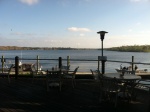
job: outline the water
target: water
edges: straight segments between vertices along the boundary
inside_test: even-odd
[[[14,63],[14,60],[16,56],[18,56],[23,59],[21,60],[24,64],[24,62],[29,62],[36,63],[37,54],[39,57],[39,59],[58,59],[60,56],[63,59],[67,59],[67,56],[70,56],[70,59],[74,59],[89,60],[97,60],[99,55],[100,57],[101,55],[101,50],[21,50],[23,51],[17,50],[12,50],[8,51],[0,51],[0,56],[2,56],[3,55],[6,59],[6,64],[9,64],[7,65]],[[120,67],[120,63],[121,64],[124,66],[130,66],[130,63],[126,63],[110,62],[111,61],[122,61],[131,62],[132,60],[132,56],[134,56],[134,62],[145,63],[150,63],[150,53],[136,52],[123,52],[109,51],[105,51],[104,49],[104,56],[107,56],[107,60],[105,64],[106,68],[105,71],[108,72],[116,72],[115,69]],[[71,69],[72,71],[75,67],[80,66],[79,71],[88,72],[90,72],[90,69],[97,69],[98,64],[97,61],[70,61]],[[40,60],[40,63],[43,69],[45,70],[54,66],[58,65],[58,61],[52,60]],[[141,69],[148,69],[149,72],[150,70],[150,65],[137,64],[138,68]],[[66,65],[66,61],[64,60],[62,65]],[[27,60],[29,59],[34,59],[32,60]],[[8,59],[11,58],[13,59]]]

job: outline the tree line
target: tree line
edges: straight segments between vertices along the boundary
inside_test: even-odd
[[[106,50],[116,51],[129,52],[150,52],[150,45],[136,45],[130,46],[126,45],[128,46],[123,46],[117,47],[107,48]]]
[[[0,46],[0,50],[84,50],[95,49],[93,48],[77,48],[63,47],[25,47],[11,46]]]

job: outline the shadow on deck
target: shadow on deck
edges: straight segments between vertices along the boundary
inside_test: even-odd
[[[77,79],[77,84],[75,88],[73,89],[70,81],[64,81],[63,88],[62,86],[62,90],[60,93],[58,88],[51,88],[49,92],[46,91],[46,85],[44,79],[39,79],[35,80],[32,84],[32,79],[30,78],[19,78],[17,79],[11,78],[11,82],[9,85],[7,78],[0,78],[0,112],[53,112],[105,112],[113,112],[117,111],[113,108],[113,104],[106,102],[100,103],[99,100],[99,92],[98,85],[93,81],[89,79],[87,80],[81,79]],[[148,94],[142,91],[141,93],[140,91],[136,101],[128,103],[124,102],[119,102],[118,105],[117,112],[134,112],[132,111],[141,112],[148,112]]]

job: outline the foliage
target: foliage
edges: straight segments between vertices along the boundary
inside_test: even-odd
[[[108,48],[105,50],[117,51],[130,52],[150,52],[150,45],[140,45],[142,46],[138,45],[133,45],[135,46],[126,46],[116,47]]]
[[[90,49],[91,50],[95,48],[77,48],[63,47],[25,47],[11,46],[0,46],[0,50],[89,50]]]

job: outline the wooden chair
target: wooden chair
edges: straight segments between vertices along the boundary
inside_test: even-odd
[[[61,70],[57,71],[48,71],[47,69],[46,81],[47,91],[49,91],[49,88],[52,87],[59,87],[59,91],[61,91],[62,87],[62,80],[63,76]]]
[[[13,66],[14,67],[13,63],[10,67],[11,68],[6,69],[8,70],[3,73],[0,74],[3,75],[5,78],[5,75],[8,79],[9,84],[10,82],[10,74],[12,70]]]
[[[71,71],[63,72],[63,76],[64,74],[63,78],[66,79],[71,79],[72,81],[72,87],[74,88],[76,84],[75,80],[76,72],[78,71],[79,67],[80,66],[76,67],[74,71],[72,73]]]

